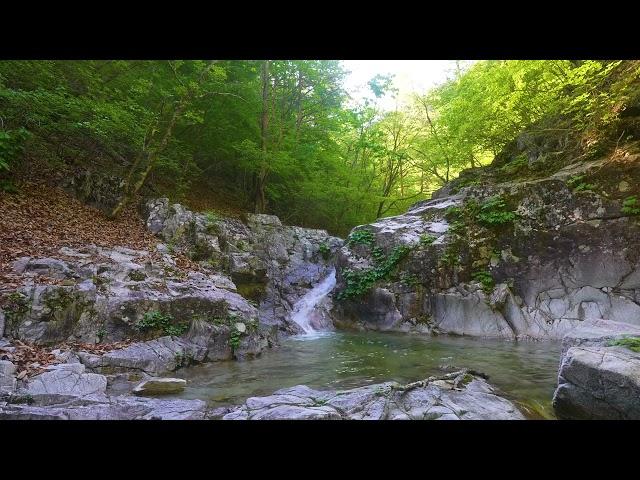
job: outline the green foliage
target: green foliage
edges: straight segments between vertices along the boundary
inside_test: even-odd
[[[472,279],[481,283],[484,291],[489,292],[493,290],[495,283],[493,278],[490,272],[486,271],[477,271],[472,274]]]
[[[640,203],[636,196],[629,196],[624,200],[622,205],[621,212],[626,215],[640,215]]]
[[[374,267],[360,271],[346,270],[342,272],[346,287],[335,296],[339,300],[345,300],[361,296],[367,292],[380,280],[387,279],[401,261],[412,249],[405,245],[401,245],[394,248],[388,257],[384,256],[378,258]]]
[[[158,311],[146,312],[142,319],[136,322],[134,329],[141,332],[145,332],[155,330],[161,330],[165,335],[180,336],[187,332],[189,328],[188,322],[181,322],[177,324],[173,324],[173,317],[169,314],[164,314]]]
[[[210,210],[205,212],[205,217],[208,224],[211,225],[215,224],[222,219],[220,215],[216,212],[212,210]]]
[[[97,330],[96,334],[98,341],[98,342],[102,342],[102,341],[106,335],[107,331],[105,326],[104,324],[100,326],[101,327]]]
[[[567,184],[574,192],[589,191],[595,189],[595,185],[593,184],[584,182],[584,175],[580,175],[576,176],[572,176],[567,182]]]
[[[232,351],[236,351],[240,345],[241,341],[242,333],[236,329],[234,328],[233,328],[230,333],[230,339],[229,341]]]
[[[451,242],[447,247],[442,255],[439,260],[441,264],[447,266],[452,267],[459,264],[460,260],[460,256],[458,251],[454,242]]]
[[[635,352],[640,353],[640,337],[624,337],[626,338],[617,339],[609,342],[607,346],[622,346],[627,348]]]
[[[36,159],[58,174],[82,165],[99,165],[105,173],[153,184],[154,191],[171,198],[196,197],[213,191],[211,200],[227,199],[238,210],[255,210],[258,183],[262,186],[267,211],[287,219],[290,224],[324,228],[343,237],[355,225],[363,225],[380,217],[398,213],[452,179],[465,168],[486,165],[521,132],[537,126],[544,118],[562,118],[567,129],[604,136],[636,93],[640,70],[633,61],[495,60],[464,64],[444,82],[393,111],[382,110],[382,100],[397,94],[393,78],[379,74],[368,82],[372,95],[357,104],[349,103],[344,81],[346,73],[338,60],[269,60],[267,79],[267,104],[263,105],[261,71],[265,61],[139,60],[87,60],[81,61],[23,60],[0,61],[0,190],[13,191],[18,168]],[[501,167],[501,174],[518,174],[528,168],[524,154]],[[467,175],[454,189],[482,183],[477,176]],[[265,110],[267,130],[262,136],[260,119]],[[217,233],[216,219],[210,215],[211,233]],[[577,192],[589,189],[590,185],[577,183]],[[148,166],[152,167],[150,176],[141,178]],[[361,243],[372,246],[365,237]]]
[[[400,282],[404,285],[408,287],[415,287],[421,284],[419,277],[415,274],[411,274],[404,272],[403,272],[400,277]]]
[[[519,174],[528,169],[529,167],[528,158],[527,160],[526,154],[521,154],[504,165],[500,169],[501,173],[508,175],[512,175]]]
[[[326,243],[322,243],[319,247],[319,251],[324,260],[328,260],[331,256],[331,252],[330,248]]]
[[[24,142],[30,137],[30,133],[23,126],[14,130],[0,130],[0,174],[10,170],[12,164],[16,159],[24,150]]]
[[[20,323],[30,308],[30,303],[25,296],[18,292],[13,292],[2,299],[0,306],[4,312],[7,319],[9,328],[14,328]]]
[[[421,246],[429,246],[433,244],[437,237],[427,233],[428,234],[421,234],[419,242]]]
[[[510,210],[507,205],[504,198],[497,196],[489,199],[480,205],[479,210],[476,217],[478,222],[482,225],[488,227],[496,227],[508,225],[514,221],[517,217],[516,213]]]
[[[347,245],[350,246],[361,244],[366,245],[371,247],[375,242],[374,234],[371,230],[364,229],[360,230],[356,230],[350,234],[347,240]]]

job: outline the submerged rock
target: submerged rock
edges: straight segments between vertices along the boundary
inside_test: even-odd
[[[499,396],[486,381],[465,371],[460,371],[441,377],[437,377],[407,385],[392,382],[339,391],[318,391],[303,385],[280,390],[269,396],[249,398],[241,407],[229,411],[222,409],[217,413],[225,420],[247,420],[310,419],[337,420],[344,419],[367,420],[471,420],[482,419],[519,420],[525,418],[511,402]]]
[[[183,379],[173,378],[152,378],[142,382],[133,389],[133,393],[137,395],[143,395],[147,396],[152,395],[160,395],[178,393],[184,390],[187,382]]]

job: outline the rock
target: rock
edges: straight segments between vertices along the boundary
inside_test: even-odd
[[[188,341],[176,337],[166,336],[146,342],[135,343],[123,349],[112,351],[103,355],[98,366],[93,363],[95,369],[107,373],[132,370],[140,370],[150,374],[161,374],[205,359],[207,349]],[[92,363],[94,358],[89,358]]]
[[[15,391],[17,383],[15,375],[16,371],[16,367],[12,362],[5,360],[0,360],[0,394],[11,393]]]
[[[564,419],[640,419],[640,354],[622,346],[611,346],[614,340],[626,337],[640,337],[640,328],[618,323],[601,321],[591,323],[568,334],[563,341],[563,352],[559,371],[558,384],[553,400],[553,406],[558,417]]]
[[[416,203],[404,214],[379,219],[370,224],[356,227],[351,233],[368,229],[373,235],[373,245],[347,243],[338,250],[336,294],[346,288],[345,271],[362,272],[375,266],[373,247],[387,257],[399,245],[410,249],[395,271],[358,297],[334,301],[331,314],[337,324],[345,328],[406,331],[425,331],[511,339],[559,339],[585,322],[603,320],[640,325],[640,223],[633,217],[621,214],[622,199],[637,191],[640,179],[637,157],[627,165],[614,167],[604,159],[578,163],[536,180],[502,182],[493,165],[464,175],[453,183],[483,178],[461,189],[447,188],[434,195],[433,199]],[[465,219],[463,235],[450,230],[447,208],[461,206],[472,200],[481,203],[499,195],[516,216],[512,224],[502,229],[482,226],[477,220]],[[575,175],[596,175],[608,195],[601,196],[588,192],[577,192],[567,186],[567,181]],[[490,276],[496,287],[485,292],[472,278],[479,273]],[[619,195],[620,177],[625,177],[625,194]],[[420,243],[426,234],[432,239],[427,245]],[[488,181],[494,173],[497,180]]]
[[[145,380],[133,389],[133,393],[137,395],[159,395],[177,393],[181,392],[185,387],[187,382],[183,379],[173,378],[150,378],[152,379]]]
[[[6,312],[6,336],[38,344],[54,344],[66,341],[78,341],[88,343],[121,341],[127,338],[145,340],[154,335],[162,334],[162,330],[144,331],[136,328],[136,324],[144,319],[146,315],[157,311],[172,318],[174,323],[183,322],[188,325],[194,317],[205,316],[211,318],[232,316],[239,321],[255,320],[258,316],[258,310],[235,291],[235,285],[227,278],[220,275],[206,275],[199,272],[179,273],[174,267],[163,262],[142,261],[147,252],[121,248],[107,249],[96,247],[89,250],[93,257],[68,262],[56,261],[66,273],[74,278],[73,285],[43,285],[31,282],[18,289],[17,295]],[[28,265],[40,265],[39,260],[31,258]],[[50,265],[52,259],[44,259],[43,264]],[[100,258],[110,260],[101,264]]]
[[[86,369],[84,365],[80,363],[62,363],[60,364],[55,364],[47,366],[46,369],[48,371],[52,371],[61,370],[73,372],[79,374],[84,374]]]
[[[5,326],[5,316],[3,311],[1,309],[0,312],[0,338],[4,336]]]
[[[420,420],[429,419],[524,419],[524,417],[512,403],[496,394],[492,387],[480,378],[469,375],[464,371],[450,374],[441,378],[435,378],[405,386],[392,382],[340,391],[317,391],[305,386],[298,386],[277,391],[272,395],[265,397],[254,397],[247,399],[243,405],[223,415],[223,420],[322,419],[355,419],[359,420],[404,419]],[[457,380],[465,378],[462,386]]]
[[[297,328],[290,318],[294,304],[315,284],[330,274],[332,267],[332,257],[343,242],[339,239],[331,236],[325,231],[282,225],[277,216],[258,214],[247,214],[245,224],[235,219],[219,218],[211,220],[207,215],[190,212],[181,205],[169,203],[168,199],[157,199],[147,203],[147,226],[164,240],[173,244],[206,267],[227,267],[239,293],[258,304],[260,322],[266,325],[277,326],[279,330],[289,333],[296,332]]]
[[[19,388],[18,393],[29,396],[38,403],[47,405],[79,397],[94,396],[104,396],[106,392],[107,380],[103,375],[91,373],[83,373],[84,366],[77,364],[62,364],[53,366],[50,370],[28,380],[27,385]]]
[[[139,397],[117,396],[93,400],[78,400],[67,402],[62,405],[37,406],[12,404],[0,405],[0,420],[202,420],[207,418],[207,410],[205,402],[198,400],[165,400]]]

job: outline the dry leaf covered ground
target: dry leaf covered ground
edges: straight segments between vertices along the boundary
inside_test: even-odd
[[[85,205],[60,188],[34,183],[26,183],[21,185],[17,194],[0,192],[0,293],[13,291],[20,283],[20,277],[13,273],[12,263],[18,258],[24,256],[66,258],[59,251],[61,247],[79,247],[92,244],[102,247],[120,246],[138,250],[145,250],[155,253],[155,245],[160,241],[147,230],[134,205],[130,205],[117,219],[112,220],[99,210]],[[189,270],[197,270],[198,266],[185,257],[178,254],[175,259],[178,267]],[[52,280],[42,279],[49,284]]]

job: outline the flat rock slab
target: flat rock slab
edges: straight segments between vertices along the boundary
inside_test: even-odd
[[[175,378],[152,378],[142,382],[133,389],[133,393],[137,395],[143,395],[148,396],[170,394],[178,393],[184,390],[187,382],[183,379]]]
[[[405,386],[392,382],[339,391],[318,391],[305,386],[298,386],[277,391],[271,396],[249,398],[242,406],[220,414],[224,420],[339,420],[343,419],[366,420],[421,420],[438,419],[442,420],[477,419],[519,420],[525,418],[513,403],[497,395],[491,386],[479,377],[469,376],[465,378],[465,385],[460,385],[459,380],[467,375],[463,371],[461,375],[451,374],[443,378],[435,378]]]
[[[123,349],[113,351],[103,355],[99,360],[91,356],[81,357],[83,361],[88,361],[91,368],[102,368],[118,370],[140,370],[152,374],[158,374],[174,370],[186,363],[202,361],[206,353],[206,348],[176,337],[166,336],[151,341],[136,343]]]
[[[199,400],[166,400],[121,396],[89,401],[68,402],[63,405],[41,406],[17,405],[0,402],[0,420],[201,420],[206,418],[206,403]]]

